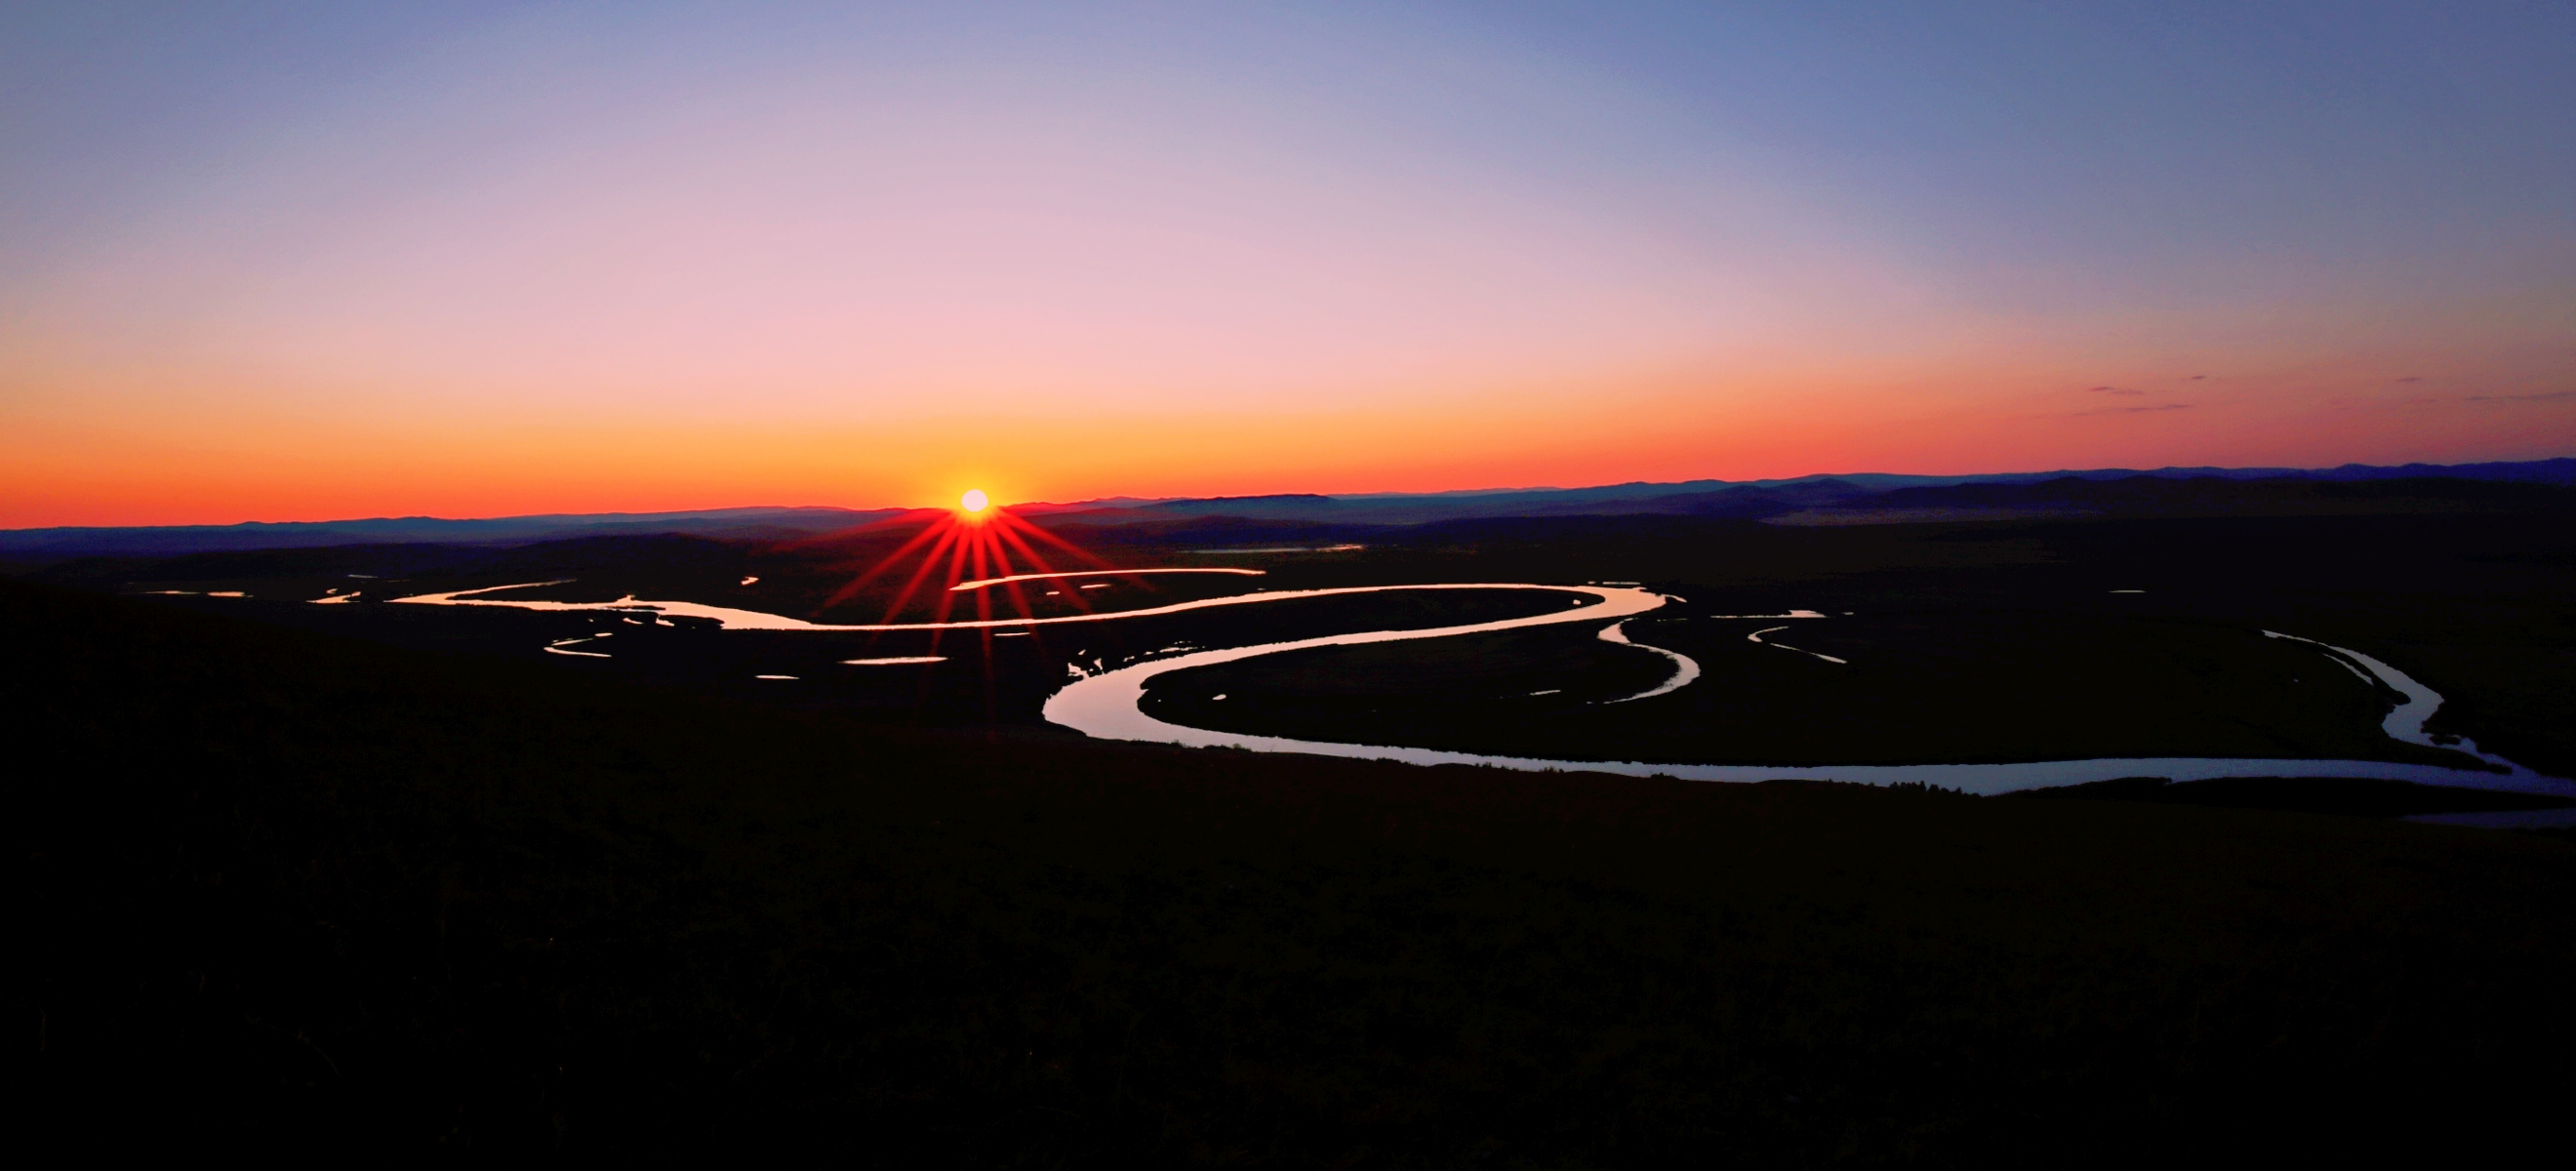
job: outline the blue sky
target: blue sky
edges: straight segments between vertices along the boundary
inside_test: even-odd
[[[156,515],[177,468],[232,466],[206,508],[299,513],[357,491],[398,510],[925,497],[968,474],[1036,494],[1394,488],[1847,470],[1973,471],[2037,465],[2507,458],[2566,453],[2576,430],[2576,79],[2576,7],[2552,5],[1807,5],[14,5],[0,20],[0,408],[21,438],[11,517]],[[566,426],[591,426],[600,451],[571,462],[546,444]],[[2114,409],[2087,404],[2097,385],[2160,398]]]

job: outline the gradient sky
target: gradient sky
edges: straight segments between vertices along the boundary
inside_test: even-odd
[[[871,5],[867,4],[12,5],[0,10],[0,527],[943,501],[976,484],[1004,499],[1439,489],[1859,471],[1962,473],[2066,467],[2450,462],[2576,455],[2576,6],[2565,4],[1380,4]]]

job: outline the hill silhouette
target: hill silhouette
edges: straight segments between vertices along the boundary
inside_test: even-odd
[[[1881,508],[1974,507],[1975,493],[1941,496],[1948,489],[1998,488],[2006,499],[2051,502],[2087,480],[2130,482],[2119,497],[2127,516],[2158,500],[2222,512],[2244,512],[2248,506],[2220,486],[2235,481],[2274,481],[2249,498],[2280,509],[2281,484],[2365,484],[2386,480],[2429,480],[2576,487],[2576,457],[2511,463],[2378,467],[2356,464],[2327,469],[2221,468],[2108,469],[1959,476],[1861,473],[1750,481],[1635,482],[1591,487],[1329,495],[1308,493],[1152,500],[1123,497],[1014,506],[1018,512],[1047,522],[1110,526],[1210,517],[1355,525],[1408,525],[1486,518],[1655,514],[1772,518],[1811,508],[1875,506]],[[485,519],[403,518],[197,526],[63,527],[0,531],[0,562],[33,566],[92,556],[166,556],[196,552],[374,544],[516,545],[589,536],[680,534],[731,539],[793,541],[838,534],[939,510],[754,507],[659,513],[558,514]],[[2440,511],[2472,503],[2528,507],[2541,497],[2469,496],[2457,490],[2436,490],[2445,504],[2419,504],[2403,510]],[[2191,493],[2167,499],[2135,481],[2205,481]],[[2370,509],[2316,505],[2313,498],[2290,512],[2356,512]],[[2038,497],[2015,497],[2010,488],[2054,484]],[[1933,493],[1881,501],[1885,493]]]

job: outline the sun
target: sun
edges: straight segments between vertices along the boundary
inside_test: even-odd
[[[1086,571],[1111,571],[1109,562],[1020,517],[998,503],[989,492],[981,488],[964,491],[951,511],[907,514],[881,522],[878,531],[890,534],[911,527],[909,539],[848,580],[822,603],[825,610],[851,600],[883,578],[892,589],[883,620],[890,623],[928,589],[936,600],[934,622],[947,622],[956,604],[969,603],[978,623],[1006,617],[993,612],[997,604],[1009,607],[1022,621],[1035,617],[1036,596],[1025,593],[1020,583],[1032,574],[1043,578],[1061,572],[1048,557],[1062,555]],[[1091,609],[1078,590],[1062,604],[1085,613]],[[887,579],[901,568],[909,573]]]

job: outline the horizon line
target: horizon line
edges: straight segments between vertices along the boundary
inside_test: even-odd
[[[2350,469],[2461,468],[2552,463],[2576,459],[2574,454],[2523,460],[2490,460],[2446,465],[2416,461],[2394,464],[2367,464],[2353,461],[2320,467],[2268,466],[2168,465],[2152,468],[2065,468],[1963,473],[1846,471],[1734,480],[1712,477],[1668,481],[1632,480],[1569,487],[1545,486],[1387,491],[1284,492],[1153,497],[1110,495],[1063,502],[1038,500],[1014,502],[999,507],[1072,509],[1115,501],[1131,501],[1135,507],[1194,501],[1271,499],[1286,496],[1309,496],[1340,500],[1464,497],[1540,492],[1573,492],[1634,487],[1675,487],[1700,484],[1739,486],[1793,483],[1812,480],[1869,477],[1965,481],[1992,477],[2210,471],[2308,473]],[[0,529],[0,534],[159,529],[225,529],[419,522],[458,524],[602,518],[664,519],[737,513],[833,511],[857,514],[890,514],[948,510],[946,505],[891,505],[869,508],[824,504],[763,504],[644,511],[550,512],[485,516],[389,515],[308,520],[247,520],[217,523],[141,525],[53,525]]]

